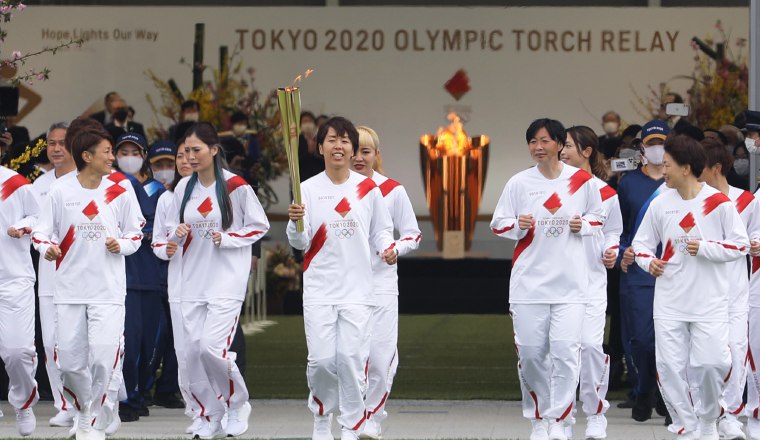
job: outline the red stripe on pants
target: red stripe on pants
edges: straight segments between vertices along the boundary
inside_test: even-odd
[[[21,409],[27,409],[32,403],[37,393],[37,387],[35,386],[32,391],[30,396],[26,402],[22,407]]]

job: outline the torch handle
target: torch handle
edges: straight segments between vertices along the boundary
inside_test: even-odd
[[[280,88],[277,92],[281,119],[281,123],[283,134],[283,140],[288,160],[291,183],[291,187],[295,204],[301,205],[300,175],[298,151],[300,131],[300,94],[298,89],[286,89]],[[296,228],[298,232],[304,232],[303,220],[296,221]]]

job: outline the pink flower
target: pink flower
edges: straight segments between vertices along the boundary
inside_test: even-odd
[[[16,9],[20,12],[26,9],[28,7],[22,3],[19,3],[16,7]]]
[[[36,79],[40,81],[45,80],[45,74],[43,73],[39,73],[36,75]]]
[[[4,6],[0,6],[0,14],[5,14],[11,11],[12,7],[8,5],[2,5]]]
[[[11,59],[13,61],[15,61],[22,58],[23,54],[19,51],[17,50],[12,52]]]

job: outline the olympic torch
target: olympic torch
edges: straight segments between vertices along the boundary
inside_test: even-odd
[[[277,94],[282,126],[284,146],[286,151],[290,174],[294,203],[300,205],[301,201],[299,159],[298,155],[299,137],[301,132],[300,125],[300,119],[301,105],[299,88],[290,86],[292,87],[278,88]],[[298,232],[303,232],[304,229],[303,220],[297,220],[296,227]]]

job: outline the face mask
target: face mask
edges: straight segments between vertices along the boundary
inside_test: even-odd
[[[123,157],[119,157],[117,161],[120,170],[125,173],[134,175],[138,173],[142,167],[143,161],[142,157],[134,156],[125,156]]]
[[[244,124],[237,124],[232,127],[232,130],[234,134],[234,135],[239,137],[245,134],[246,129],[247,131],[247,126]]]
[[[193,122],[197,122],[199,119],[199,114],[197,113],[186,113],[184,116],[184,121]]]
[[[128,116],[128,112],[127,109],[118,109],[113,115],[113,119],[116,121],[125,122]]]
[[[171,183],[175,177],[175,170],[159,170],[153,172],[154,178],[162,183],[167,184]]]
[[[749,159],[736,159],[734,162],[734,168],[737,174],[741,175],[739,176],[744,176],[748,174],[749,168]]]
[[[654,145],[645,148],[644,153],[647,159],[647,163],[657,166],[662,165],[663,163],[665,151],[664,150],[664,145]]]
[[[749,153],[755,153],[758,149],[755,145],[755,139],[747,138],[745,140],[745,144],[747,149]]]
[[[603,123],[603,128],[606,134],[609,135],[613,135],[617,133],[619,128],[619,124],[616,122],[610,121]]]
[[[306,122],[301,125],[301,129],[304,134],[309,137],[313,136],[316,130],[316,126],[314,123],[310,122]]]

